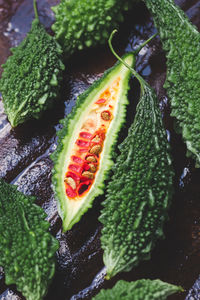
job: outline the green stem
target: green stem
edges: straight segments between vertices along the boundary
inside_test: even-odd
[[[129,65],[117,54],[113,48],[112,43],[112,39],[114,35],[117,31],[118,30],[113,30],[113,31],[110,36],[108,42],[110,48],[115,57],[127,67],[138,80],[141,86],[142,93],[143,91],[144,93],[144,87],[147,85],[144,79]],[[140,45],[138,49],[132,53],[136,54],[150,41],[158,34],[156,33],[146,41]]]
[[[157,36],[158,33],[155,33],[155,34],[151,36],[148,40],[145,41],[140,45],[139,46],[134,52],[136,55],[140,52],[140,50],[148,44],[153,38]]]
[[[33,4],[35,16],[36,19],[39,19],[37,7],[37,3],[36,0],[33,0]]]

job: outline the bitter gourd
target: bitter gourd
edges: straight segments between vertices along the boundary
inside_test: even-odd
[[[176,118],[178,127],[182,133],[183,138],[186,143],[189,154],[193,156],[196,160],[198,166],[200,163],[200,113],[199,115],[200,104],[200,34],[195,26],[191,24],[188,18],[180,8],[175,4],[173,0],[143,0],[152,14],[155,25],[159,32],[163,47],[167,55],[167,78],[164,86],[166,89],[171,102],[172,116]]]
[[[112,289],[102,290],[100,292],[96,297],[92,298],[94,300],[165,300],[169,296],[175,293],[183,291],[181,287],[170,284],[157,279],[157,280],[142,279],[134,282],[127,282],[122,280],[118,281]]]
[[[132,69],[133,74],[139,79],[141,85],[142,91],[140,100],[137,106],[137,112],[133,123],[129,129],[128,135],[119,147],[120,153],[113,168],[113,175],[107,186],[107,192],[100,218],[103,225],[101,243],[104,252],[103,257],[107,272],[107,280],[122,271],[129,271],[141,261],[150,257],[150,253],[157,239],[163,236],[162,227],[167,215],[167,211],[171,194],[173,174],[166,133],[163,127],[162,120],[157,98],[154,90]]]
[[[117,63],[114,67],[109,70],[77,99],[76,105],[71,113],[62,121],[63,127],[58,133],[58,147],[51,157],[54,163],[53,176],[53,183],[54,189],[58,203],[58,209],[63,221],[63,231],[69,230],[75,223],[79,221],[82,215],[92,204],[93,199],[98,195],[103,194],[104,183],[112,164],[112,157],[113,147],[116,142],[118,133],[124,122],[127,104],[128,104],[127,94],[129,87],[128,83],[131,73],[122,63]],[[133,64],[135,59],[133,54],[127,54],[124,58],[127,63]]]
[[[0,261],[0,265],[4,268],[6,284],[16,284],[18,290],[25,296],[27,300],[41,300],[46,293],[48,285],[53,276],[55,267],[55,261],[54,257],[55,253],[58,248],[58,242],[48,233],[49,223],[45,221],[46,215],[40,207],[34,204],[35,197],[28,197],[18,191],[16,186],[5,183],[4,181],[0,179]]]
[[[75,0],[61,0],[60,4],[52,8],[55,13],[56,22],[53,24],[52,28],[54,31],[57,39],[62,45],[66,56],[72,55],[75,51],[105,43],[106,43],[112,30],[119,27],[119,23],[123,21],[123,16],[122,12],[128,9],[135,0],[127,0],[123,1],[117,0],[83,0],[79,1]]]
[[[32,23],[32,27],[27,36],[18,47],[11,49],[12,55],[7,59],[6,63],[2,66],[4,70],[0,82],[0,91],[2,95],[5,111],[12,126],[14,127],[32,118],[38,119],[43,111],[52,106],[52,105],[59,93],[64,65],[62,62],[62,49],[55,39],[48,34],[43,26],[39,21],[35,0],[34,0],[35,14],[35,18]]]

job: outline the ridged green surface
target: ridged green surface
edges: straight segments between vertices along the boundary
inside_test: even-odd
[[[137,112],[133,123],[129,130],[127,137],[119,147],[120,153],[113,168],[113,175],[108,184],[107,190],[106,199],[103,203],[103,209],[99,220],[103,223],[101,242],[104,253],[103,258],[107,271],[107,278],[110,278],[122,271],[129,271],[142,260],[146,260],[150,257],[150,253],[157,239],[163,236],[162,226],[167,217],[167,213],[172,186],[172,180],[173,174],[171,164],[171,159],[169,153],[169,146],[164,128],[163,129],[161,114],[155,92],[145,83],[143,92],[137,108]]]
[[[76,50],[81,50],[88,47],[106,43],[112,30],[118,28],[121,21],[123,21],[123,11],[127,10],[135,0],[127,0],[123,1],[117,0],[83,0],[79,1],[75,0],[61,0],[60,4],[51,9],[55,12],[56,21],[53,25],[52,28],[58,41],[62,44],[66,56],[73,54]]]
[[[192,25],[187,17],[181,9],[177,6],[175,4],[173,0],[144,0],[153,17],[155,25],[158,30],[162,43],[163,47],[166,52],[167,58],[167,76],[165,84],[166,89],[171,102],[172,116],[176,117],[178,126],[181,130],[185,142],[190,153],[196,160],[198,166],[200,163],[200,113],[199,115],[200,106],[200,34],[195,26]]]
[[[166,283],[160,280],[156,280],[143,279],[133,282],[127,282],[122,280],[118,281],[112,289],[102,290],[100,292],[96,297],[92,298],[94,300],[165,300],[169,296],[173,294],[178,292],[183,291],[181,287]]]
[[[5,273],[5,280],[6,284],[16,284],[18,290],[25,296],[27,300],[41,300],[46,293],[48,285],[54,274],[55,265],[55,261],[54,257],[55,253],[58,248],[58,241],[52,237],[48,231],[49,223],[45,221],[46,215],[40,207],[34,204],[35,198],[26,196],[18,191],[16,186],[7,184],[2,180],[0,180],[0,260],[0,264],[3,268]]]
[[[56,42],[54,38],[47,34],[44,27],[40,24],[37,18],[33,21],[31,29],[27,36],[18,47],[10,49],[13,54],[7,59],[6,63],[2,66],[4,70],[0,82],[0,91],[2,94],[5,111],[12,126],[14,127],[32,118],[38,119],[43,111],[52,106],[53,103],[58,95],[62,78],[62,73],[64,69],[64,66],[62,62],[62,51],[60,45]]]
[[[57,201],[59,213],[63,221],[63,230],[65,231],[71,229],[73,225],[79,221],[81,217],[92,205],[93,199],[104,192],[104,181],[108,178],[108,173],[113,163],[112,159],[114,147],[118,138],[118,134],[125,121],[126,109],[128,102],[127,95],[129,88],[129,80],[132,73],[120,63],[117,63],[114,67],[105,72],[102,78],[96,81],[93,85],[77,98],[76,104],[72,111],[65,119],[61,121],[63,128],[58,133],[58,145],[56,150],[51,157],[54,163],[53,174],[52,180]],[[101,158],[100,168],[96,175],[95,181],[87,196],[82,199],[81,205],[77,212],[72,210],[72,206],[70,201],[66,195],[63,182],[66,170],[65,167],[65,163],[67,155],[71,150],[71,144],[74,137],[80,130],[79,126],[81,126],[82,115],[86,114],[89,104],[94,103],[96,95],[100,95],[107,85],[112,82],[115,77],[121,75],[120,88],[120,92],[118,98],[118,106],[115,117],[114,117],[107,133]],[[132,66],[135,62],[134,54],[128,54],[123,57]]]

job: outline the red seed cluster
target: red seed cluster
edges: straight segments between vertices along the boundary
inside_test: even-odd
[[[79,137],[76,141],[76,144],[79,148],[79,153],[87,153],[84,155],[84,159],[78,156],[72,155],[71,158],[72,163],[69,164],[68,169],[65,180],[66,186],[66,193],[69,198],[74,198],[80,196],[84,194],[84,192],[88,191],[92,184],[95,178],[95,175],[98,169],[100,152],[102,151],[102,149],[105,137],[105,130],[98,130],[93,135],[88,132],[80,132]]]
[[[76,151],[76,155],[71,155],[71,162],[68,167],[67,173],[65,175],[65,179],[66,195],[70,198],[74,198],[79,197],[89,190],[95,180],[95,176],[98,169],[99,165],[100,154],[103,148],[103,144],[105,139],[106,129],[105,124],[101,124],[101,129],[97,130],[94,134],[84,131],[80,132],[76,144],[78,147],[78,151]],[[101,112],[101,118],[103,122],[107,122],[112,120],[112,115],[109,110],[105,110]],[[101,97],[94,103],[100,106],[105,105],[110,95],[110,91],[106,91],[103,95],[105,94],[105,98]],[[110,104],[109,107],[112,111],[113,108]]]

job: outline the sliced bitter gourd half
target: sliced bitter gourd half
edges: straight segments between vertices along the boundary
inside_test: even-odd
[[[127,94],[129,87],[129,79],[132,73],[121,63],[117,63],[114,67],[105,72],[102,78],[97,81],[77,99],[76,105],[70,114],[62,121],[63,127],[58,133],[58,147],[51,157],[54,163],[53,176],[53,185],[57,200],[59,213],[63,221],[63,231],[71,229],[73,225],[79,221],[83,213],[87,211],[95,197],[103,193],[104,187],[104,182],[113,163],[112,158],[113,146],[115,145],[119,131],[125,121],[126,107],[128,103]],[[135,60],[134,55],[129,53],[123,57],[128,64],[133,65]]]

